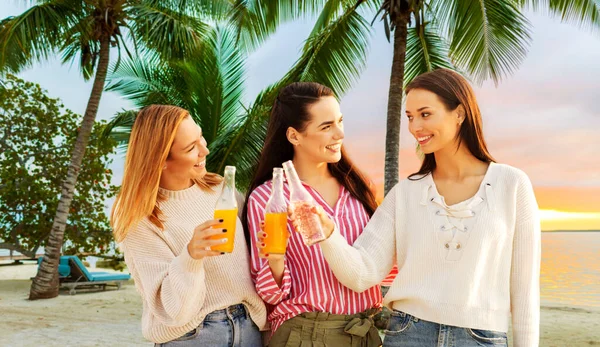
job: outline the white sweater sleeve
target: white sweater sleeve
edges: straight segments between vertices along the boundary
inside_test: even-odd
[[[138,227],[138,230],[132,231],[123,242],[126,263],[132,271],[136,286],[152,315],[163,324],[176,327],[187,324],[199,311],[202,307],[206,296],[205,273],[203,265],[204,261],[193,259],[185,248],[177,257],[171,250],[165,242],[156,234],[142,227]]]
[[[537,204],[531,183],[527,176],[523,173],[520,178],[516,194],[516,218],[513,245],[510,292],[511,309],[514,347],[534,347],[539,345],[540,306],[540,278],[541,240],[540,219]]]
[[[396,185],[388,194],[378,208],[353,246],[349,245],[347,240],[341,235],[337,227],[329,238],[320,244],[325,258],[337,279],[345,286],[356,292],[362,292],[381,282],[389,273],[395,263],[395,251],[396,241],[395,232],[396,198],[400,185]]]

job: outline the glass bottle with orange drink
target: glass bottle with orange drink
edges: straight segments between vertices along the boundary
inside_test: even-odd
[[[284,173],[282,168],[273,168],[272,193],[266,205],[265,212],[264,231],[266,235],[263,241],[264,245],[260,252],[260,257],[264,257],[268,254],[285,254],[289,237],[289,232],[287,228],[287,206],[283,191],[283,177]]]
[[[227,242],[223,244],[211,246],[211,250],[229,253],[233,252],[236,228],[238,209],[236,197],[235,178],[236,166],[225,166],[224,180],[221,194],[217,201],[214,213],[214,219],[222,219],[223,222],[212,227],[216,229],[221,228],[226,229],[226,232],[222,235],[216,235],[210,238],[212,239],[221,239],[226,238]]]

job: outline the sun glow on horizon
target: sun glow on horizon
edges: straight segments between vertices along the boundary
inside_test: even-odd
[[[542,230],[600,230],[600,212],[571,212],[555,210],[550,210],[542,209],[540,212],[540,217],[542,226]]]

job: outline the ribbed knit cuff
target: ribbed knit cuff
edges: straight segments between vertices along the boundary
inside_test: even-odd
[[[341,245],[343,246],[348,244],[348,242],[341,234],[339,229],[337,225],[335,225],[334,229],[330,236],[326,239],[320,243],[321,247],[336,247],[336,245]]]
[[[174,260],[175,265],[181,268],[185,272],[192,272],[196,273],[201,271],[203,268],[203,260],[198,260],[191,257],[188,251],[187,246]]]

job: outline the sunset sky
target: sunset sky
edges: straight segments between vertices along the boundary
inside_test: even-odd
[[[484,130],[490,151],[497,161],[515,166],[525,171],[533,182],[542,216],[542,229],[547,230],[563,230],[600,229],[600,102],[600,36],[550,18],[527,14],[533,25],[533,42],[526,60],[515,74],[507,78],[497,87],[490,83],[475,87],[484,121]],[[367,69],[353,89],[341,99],[341,105],[346,129],[345,144],[352,158],[370,177],[382,192],[383,178],[385,130],[387,98],[391,65],[392,47],[386,40],[380,23],[376,22]],[[285,24],[267,43],[249,57],[245,99],[250,103],[260,90],[282,77],[299,55],[302,44],[312,28],[312,21]],[[91,89],[91,83],[84,83],[77,66],[62,65],[55,59],[38,65],[20,74],[21,78],[38,83],[53,97],[61,98],[67,108],[82,115]],[[406,118],[402,117],[400,178],[405,177],[419,168],[419,162],[414,153],[415,141],[408,132]],[[105,93],[102,98],[98,118],[109,119],[122,108],[131,108],[131,104],[114,93]],[[4,1],[0,10],[0,18],[20,13],[27,7],[22,3]],[[121,184],[123,157],[117,156],[113,165],[115,184]]]

